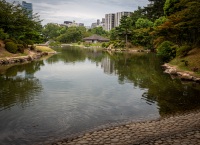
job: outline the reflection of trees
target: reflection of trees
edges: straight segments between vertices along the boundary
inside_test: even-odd
[[[58,48],[55,50],[59,53],[55,55],[48,59],[47,58],[47,63],[51,64],[54,63],[61,61],[65,62],[66,63],[74,63],[78,61],[80,61],[80,62],[85,60],[86,59],[86,55],[84,50],[79,48],[73,47],[68,47],[64,48]]]
[[[43,61],[35,61],[35,62],[24,64],[13,66],[7,69],[4,75],[0,76],[0,87],[1,85],[0,93],[0,108],[9,108],[13,105],[11,104],[18,104],[23,107],[27,105],[33,98],[36,95],[42,90],[42,87],[39,80],[35,78],[34,77],[34,73],[40,70],[40,66],[44,65]],[[24,73],[25,76],[19,76],[17,75],[19,72]]]
[[[42,89],[42,87],[38,79],[33,78],[33,79],[17,77],[13,78],[8,78],[0,77],[1,90],[0,91],[0,108],[9,108],[13,105],[11,104],[17,104],[23,107],[30,103],[30,102],[36,94],[37,95]]]
[[[58,54],[53,56],[46,61],[51,64],[54,63],[61,61],[65,62],[66,63],[70,63],[81,62],[85,61],[86,57],[87,58],[93,62],[100,62],[102,58],[102,56],[103,56],[101,51],[97,51],[93,49],[88,49],[73,47],[67,47],[63,48],[57,48],[56,51],[59,52]]]
[[[22,72],[20,73],[24,72],[26,76],[30,75],[34,75],[35,72],[39,71],[41,66],[45,66],[44,65],[43,59],[42,61],[34,61],[30,63],[22,64],[13,66],[7,69],[5,74],[7,78],[8,77],[13,77],[17,75],[17,73]]]
[[[178,80],[173,80],[167,75],[163,74],[163,71],[160,66],[160,62],[157,57],[153,54],[147,54],[149,55],[143,54],[126,54],[118,53],[110,56],[111,61],[114,65],[115,70],[118,75],[119,83],[123,83],[127,81],[133,82],[134,86],[146,89],[148,89],[146,93],[143,94],[143,99],[147,100],[147,103],[151,104],[157,101],[160,108],[160,114],[162,115],[171,113],[195,108],[200,105],[200,87],[199,85],[195,87],[190,84],[183,84]]]

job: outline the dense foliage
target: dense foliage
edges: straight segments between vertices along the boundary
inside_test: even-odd
[[[46,41],[51,40],[56,41],[62,43],[70,43],[79,42],[83,40],[83,38],[90,36],[93,34],[95,34],[106,37],[108,36],[108,32],[104,31],[102,27],[98,27],[91,29],[87,30],[85,27],[81,26],[77,27],[73,26],[72,27],[68,27],[64,25],[60,25],[52,23],[47,23],[43,28],[42,34],[43,34],[45,42]]]
[[[164,59],[168,61],[172,58],[176,57],[173,55],[177,53],[177,56],[184,56],[192,49],[199,46],[200,42],[200,1],[194,0],[149,0],[150,4],[146,7],[142,8],[138,6],[138,10],[134,11],[130,17],[122,18],[122,22],[127,22],[130,24],[123,23],[118,27],[110,31],[110,38],[113,42],[121,40],[122,41],[126,41],[123,39],[127,38],[127,42],[132,43],[133,46],[143,46],[144,48],[154,50],[155,48],[158,52],[158,54],[166,55],[166,57],[170,59]],[[170,47],[165,47],[166,41],[171,42]],[[164,53],[169,50],[173,50],[173,53]]]
[[[13,49],[15,45],[19,47],[21,53],[23,50],[21,46],[27,46],[28,44],[39,43],[43,41],[41,34],[42,27],[39,18],[38,14],[33,14],[32,17],[28,17],[30,12],[24,9],[22,9],[22,6],[18,3],[17,2],[11,3],[7,2],[4,0],[0,0],[0,39],[4,40],[8,39],[8,38],[12,40],[14,44],[7,44],[5,40],[7,50],[13,53],[16,53],[15,49]]]
[[[6,50],[11,53],[16,53],[18,49],[17,45],[13,42],[7,42],[5,46]]]

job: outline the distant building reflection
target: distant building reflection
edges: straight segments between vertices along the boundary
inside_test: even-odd
[[[108,56],[104,58],[103,58],[101,62],[101,67],[104,71],[104,73],[109,74],[117,74],[117,71],[115,69],[115,65],[114,61],[112,61]]]

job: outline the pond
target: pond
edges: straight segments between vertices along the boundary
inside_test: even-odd
[[[0,140],[1,144],[9,145],[14,144],[36,144],[51,139],[55,139],[62,138],[71,134],[78,133],[82,131],[86,131],[102,125],[132,120],[133,121],[143,121],[151,119],[156,119],[162,116],[194,109],[199,108],[200,104],[200,85],[194,83],[182,82],[178,79],[172,79],[168,74],[164,74],[161,66],[161,62],[154,53],[137,53],[133,54],[121,53],[113,53],[111,54],[97,50],[91,49],[82,49],[74,47],[67,47],[65,48],[57,48],[58,54],[40,60],[25,64],[21,64],[13,66],[0,66]]]

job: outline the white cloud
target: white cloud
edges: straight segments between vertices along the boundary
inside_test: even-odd
[[[74,20],[77,22],[81,23],[85,23],[85,25],[91,25],[92,22],[96,22],[97,19],[100,19],[104,17],[106,13],[115,13],[121,11],[132,11],[136,10],[138,6],[145,6],[149,3],[148,0],[42,0],[44,1],[38,0],[27,0],[25,1],[30,2],[34,5],[33,6],[34,13],[39,13],[40,17],[43,21],[42,23],[45,24],[50,22],[57,23],[62,23],[66,20],[72,21]],[[10,1],[14,1],[12,0],[7,0]],[[21,3],[22,0],[20,0]]]

